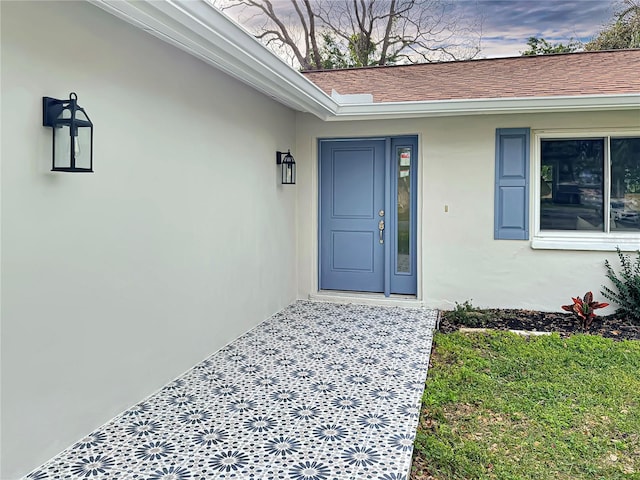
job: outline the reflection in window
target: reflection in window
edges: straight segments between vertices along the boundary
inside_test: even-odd
[[[397,184],[397,252],[396,273],[411,273],[410,262],[410,208],[411,204],[410,200],[411,166],[411,148],[397,148],[397,169],[398,173]]]
[[[545,139],[541,141],[540,202],[540,230],[584,230],[597,232],[640,231],[640,138],[591,138],[589,139]],[[605,179],[609,176],[611,188],[607,190]],[[610,172],[608,163],[605,158],[611,158]],[[605,201],[609,201],[609,205],[605,209]],[[609,216],[605,224],[607,212]]]
[[[611,138],[611,189],[610,216],[611,230],[640,230],[640,138]]]
[[[603,195],[604,139],[587,139],[585,140],[543,140],[541,150],[541,212],[540,227],[544,230],[574,230],[578,229],[603,230],[602,221]]]

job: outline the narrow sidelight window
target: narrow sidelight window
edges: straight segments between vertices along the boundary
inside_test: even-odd
[[[397,269],[396,273],[411,273],[410,225],[411,211],[411,148],[405,147],[401,147],[397,149],[397,170],[398,174],[397,183],[397,257]]]

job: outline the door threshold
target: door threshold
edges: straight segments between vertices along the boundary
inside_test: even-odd
[[[312,293],[308,295],[309,300],[336,303],[350,303],[370,305],[389,306],[398,306],[412,308],[424,308],[424,303],[413,295],[405,295],[393,294],[386,298],[383,293],[358,292],[346,291],[323,290],[316,293]]]

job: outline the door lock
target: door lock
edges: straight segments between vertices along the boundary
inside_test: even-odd
[[[384,210],[380,210],[379,212],[379,216],[382,217],[384,217],[385,213]]]
[[[379,231],[379,243],[382,244],[384,243],[383,233],[385,228],[385,224],[384,220],[380,220],[378,225]]]

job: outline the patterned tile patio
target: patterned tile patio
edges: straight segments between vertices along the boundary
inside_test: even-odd
[[[155,394],[96,430],[26,477],[32,479],[207,480],[211,479],[314,480],[376,479],[399,480],[407,478],[437,312],[427,310],[297,301],[202,362]]]

